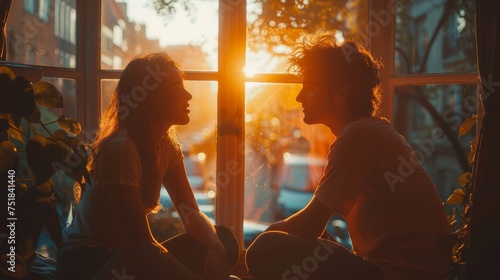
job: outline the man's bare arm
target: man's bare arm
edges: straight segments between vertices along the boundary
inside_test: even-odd
[[[314,196],[307,206],[298,212],[286,219],[272,224],[266,231],[276,230],[278,231],[282,231],[308,239],[314,239],[321,236],[330,218],[334,212],[317,200]]]

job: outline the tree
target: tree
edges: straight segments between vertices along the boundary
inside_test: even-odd
[[[259,50],[265,50],[272,54],[283,55],[289,54],[278,47],[283,46],[291,46],[305,34],[313,33],[322,28],[340,32],[344,38],[354,38],[358,31],[358,27],[365,26],[366,18],[364,11],[364,4],[366,0],[272,0],[256,0],[248,4],[248,14],[247,39],[249,48],[254,51]],[[149,0],[148,4],[154,8],[157,13],[169,20],[179,7],[189,12],[194,12],[195,5],[186,0]]]
[[[280,51],[277,47],[282,46],[291,46],[296,42],[305,34],[313,34],[318,30],[324,28],[339,32],[345,39],[353,38],[357,33],[359,26],[363,26],[366,22],[366,18],[363,14],[363,0],[346,1],[348,0],[314,0],[310,1],[300,0],[257,0],[253,6],[253,9],[249,11],[248,33],[248,46],[253,50],[266,50],[270,53],[277,54],[287,54]]]

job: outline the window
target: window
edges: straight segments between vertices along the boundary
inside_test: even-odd
[[[24,0],[24,5],[25,11],[32,15],[36,13],[37,9],[37,1],[35,0]]]
[[[75,0],[56,0],[52,2],[48,0],[42,1],[17,1],[13,2],[9,15],[7,25],[7,61],[11,62],[36,65],[60,67],[76,67],[76,63],[71,61],[76,55],[76,11]],[[23,13],[23,10],[31,9],[38,2],[38,13]],[[67,56],[61,56],[62,53],[69,55]]]
[[[475,1],[460,1],[454,6],[451,2],[442,0],[436,1],[395,1],[395,19],[398,23],[395,27],[395,56],[394,75],[433,73],[468,73],[477,71],[475,52],[474,27],[474,17]]]
[[[68,113],[80,120],[85,130],[83,137],[88,140],[92,139],[100,117],[107,104],[122,70],[129,61],[139,54],[166,51],[177,60],[185,71],[188,88],[194,96],[191,102],[191,124],[178,128],[180,141],[191,155],[204,155],[201,169],[208,186],[217,186],[215,201],[215,220],[233,230],[242,245],[245,221],[267,223],[273,221],[273,208],[278,201],[280,177],[286,155],[305,154],[311,157],[325,158],[332,139],[329,132],[319,133],[325,127],[304,125],[295,98],[300,87],[298,79],[285,73],[285,61],[291,45],[301,37],[295,26],[311,34],[325,23],[336,30],[338,40],[361,38],[376,56],[384,58],[385,68],[382,84],[384,91],[382,115],[392,120],[399,131],[416,147],[424,153],[429,140],[436,139],[433,153],[426,157],[424,163],[443,196],[447,196],[450,178],[462,169],[454,144],[443,136],[434,116],[428,108],[434,108],[445,124],[454,126],[475,111],[477,68],[475,60],[474,25],[473,20],[475,1],[459,1],[458,7],[448,8],[445,0],[427,1],[363,0],[351,1],[357,5],[336,6],[336,1],[322,1],[327,6],[318,7],[311,1],[300,1],[299,9],[291,9],[292,1],[276,1],[277,5],[267,5],[270,1],[193,1],[188,11],[178,6],[175,13],[145,5],[143,1],[120,0],[82,1],[69,0],[39,1],[13,1],[7,26],[8,62],[40,66],[46,79],[56,79],[63,93],[70,95]],[[458,139],[461,148],[467,148],[468,138]],[[291,175],[304,178],[300,172]]]
[[[76,43],[76,11],[74,7],[75,3],[73,2],[76,0],[55,0],[55,4],[54,9],[55,10],[54,17],[54,32],[57,37],[70,43],[73,45]]]
[[[40,21],[44,22],[48,22],[50,14],[50,0],[40,0],[39,4],[39,8],[38,15],[40,19]]]
[[[457,1],[454,6],[448,6],[449,1],[396,1],[395,10],[395,34],[388,33],[372,39],[375,49],[383,38],[387,39],[395,45],[392,49],[381,51],[385,57],[393,57],[394,61],[385,62],[386,69],[384,73],[386,97],[392,98],[392,108],[387,109],[397,130],[404,136],[420,155],[419,158],[435,183],[442,199],[446,200],[453,190],[459,187],[458,178],[461,174],[470,169],[467,158],[473,133],[458,138],[458,127],[466,119],[476,112],[478,103],[477,90],[477,68],[475,55],[474,26],[474,13],[475,1]],[[411,32],[413,21],[415,32]],[[383,5],[374,7],[379,10]],[[390,25],[386,30],[391,30]]]
[[[303,18],[282,23],[272,16],[275,11],[270,5],[253,3],[246,5],[244,1],[200,1],[189,8],[187,13],[179,7],[174,14],[160,8],[156,13],[152,6],[138,4],[134,1],[103,0],[101,5],[102,13],[100,63],[102,69],[97,76],[102,77],[100,111],[104,110],[116,82],[108,79],[118,79],[120,70],[136,55],[156,51],[166,51],[177,60],[185,71],[191,93],[199,93],[192,100],[191,123],[185,127],[178,127],[182,145],[191,148],[195,154],[201,153],[205,155],[203,164],[208,180],[217,184],[216,215],[217,222],[233,228],[236,234],[242,231],[242,218],[251,222],[264,223],[273,222],[273,208],[277,198],[276,188],[279,184],[277,178],[281,168],[285,141],[291,150],[297,151],[310,140],[310,150],[318,157],[325,157],[332,137],[314,134],[311,129],[302,123],[295,97],[299,90],[298,79],[283,73],[286,69],[285,61],[291,45],[300,38],[299,32],[291,28],[303,24]],[[347,13],[364,14],[363,5],[348,9],[340,9],[332,4],[323,10],[312,5],[304,6],[305,10],[297,15],[303,17],[315,12],[324,12],[335,8],[341,11],[329,22],[336,28],[339,40],[355,36],[357,24],[365,21],[363,16],[348,24]],[[281,33],[269,37],[267,32],[273,32],[273,20]],[[202,99],[204,105],[195,110],[197,101]],[[309,178],[317,180],[317,167]],[[122,58],[121,66],[114,57]],[[354,28],[339,28],[348,25]],[[203,90],[204,84],[211,87]],[[275,15],[280,19],[284,15]],[[320,27],[320,22],[313,27]],[[201,110],[198,116],[196,110]]]
[[[217,66],[218,21],[217,17],[218,7],[217,1],[197,1],[196,5],[192,5],[188,13],[180,5],[175,12],[167,12],[163,10],[155,11],[154,7],[150,4],[139,1],[121,0],[103,0],[101,5],[102,13],[102,33],[104,37],[101,42],[101,55],[107,58],[112,54],[122,58],[122,63],[110,65],[101,58],[101,64],[104,69],[123,69],[130,60],[138,55],[153,52],[165,51],[178,60],[184,71],[204,71],[215,70]]]
[[[114,44],[121,47],[126,49],[125,45],[125,41],[123,39],[123,30],[121,26],[120,25],[117,25],[113,26],[113,44]],[[121,23],[124,21],[118,21]]]

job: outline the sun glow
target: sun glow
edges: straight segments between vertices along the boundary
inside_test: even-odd
[[[254,66],[247,65],[243,68],[243,72],[244,72],[246,77],[249,78],[250,78],[254,77],[257,72],[257,68]]]

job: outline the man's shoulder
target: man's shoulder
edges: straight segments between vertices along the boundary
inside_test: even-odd
[[[387,119],[378,117],[372,117],[368,118],[363,118],[359,120],[350,123],[343,128],[339,134],[338,139],[343,137],[352,139],[353,137],[358,138],[360,137],[368,140],[380,134],[384,134],[387,132],[394,130],[391,124]]]

